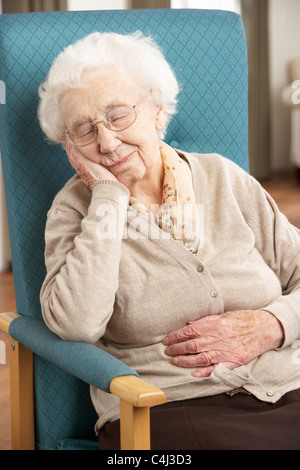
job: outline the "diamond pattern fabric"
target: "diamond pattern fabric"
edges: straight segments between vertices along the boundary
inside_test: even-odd
[[[245,34],[240,16],[230,12],[205,10],[160,10],[147,10],[32,13],[0,16],[0,79],[6,86],[6,104],[0,104],[1,153],[7,203],[17,306],[18,313],[30,317],[41,318],[39,291],[45,275],[44,256],[44,230],[47,212],[55,195],[73,173],[62,147],[48,144],[39,127],[36,115],[38,100],[38,86],[43,81],[54,58],[65,47],[88,34],[97,31],[113,31],[125,33],[141,30],[146,34],[151,34],[164,50],[167,59],[174,69],[182,88],[179,101],[178,112],[170,124],[165,141],[174,147],[191,152],[210,153],[218,152],[248,170],[248,153],[247,60]],[[79,399],[80,393],[88,393],[81,380],[74,378],[41,357],[37,356],[35,368],[38,444],[41,448],[55,448],[62,435],[77,439],[79,427],[83,437],[90,432],[94,415],[92,408],[87,411],[86,401]],[[74,399],[64,398],[63,389],[74,389]],[[82,419],[72,422],[73,412]]]

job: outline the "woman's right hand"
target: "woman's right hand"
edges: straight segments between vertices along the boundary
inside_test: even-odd
[[[95,182],[101,180],[109,180],[118,181],[117,179],[110,171],[99,164],[92,161],[87,158],[82,154],[78,148],[72,145],[66,140],[66,151],[70,163],[82,180],[85,185],[91,190]]]

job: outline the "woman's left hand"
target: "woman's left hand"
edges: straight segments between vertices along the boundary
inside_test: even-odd
[[[183,328],[173,331],[164,338],[163,344],[168,346],[165,352],[168,355],[173,356],[172,363],[180,367],[199,368],[192,373],[194,377],[208,377],[216,365],[221,363],[230,370],[247,363],[269,350],[278,348],[282,345],[284,338],[283,327],[274,315],[267,311],[261,310],[243,310],[241,311],[232,311],[218,315],[206,316],[195,322],[190,322]]]

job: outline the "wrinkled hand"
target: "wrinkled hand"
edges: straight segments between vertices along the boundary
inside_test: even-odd
[[[284,337],[283,329],[280,322],[269,312],[261,310],[250,311],[239,311],[227,312],[223,314],[204,317],[198,321],[189,323],[184,327],[168,334],[163,340],[163,344],[167,346],[165,353],[173,357],[171,361],[175,366],[193,368],[202,367],[192,372],[194,377],[206,377],[210,375],[216,365],[221,363],[229,369],[233,369],[250,361],[269,350],[278,348],[282,345]]]
[[[118,181],[116,177],[106,168],[105,168],[98,163],[93,162],[84,156],[77,147],[73,146],[66,140],[66,150],[70,164],[81,178],[84,184],[90,188],[88,189],[92,189],[93,183],[100,180],[111,180]]]

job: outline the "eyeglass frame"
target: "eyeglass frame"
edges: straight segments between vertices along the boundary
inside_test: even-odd
[[[62,136],[66,138],[70,144],[76,147],[85,147],[89,145],[95,141],[97,137],[99,132],[98,127],[99,124],[103,123],[105,127],[109,130],[116,132],[119,132],[127,129],[133,125],[137,118],[136,107],[145,99],[150,95],[148,94],[142,98],[139,102],[134,105],[119,105],[114,107],[105,114],[102,120],[96,121],[95,123],[90,121],[85,122],[91,124],[94,128],[94,132],[95,132],[93,140],[90,142],[86,144],[82,145],[71,142],[67,134],[69,133],[72,128],[68,128]],[[106,125],[110,122],[106,120],[106,116],[113,111],[124,106],[132,108],[134,110],[135,116],[133,122],[129,125],[124,128],[120,129],[113,129],[111,128]],[[150,93],[151,95],[151,90]]]

